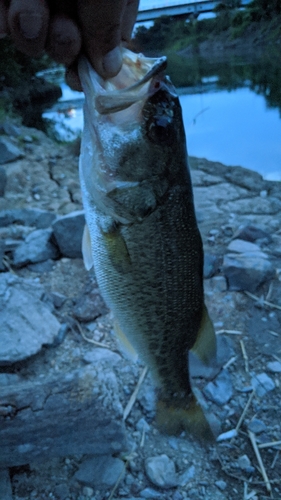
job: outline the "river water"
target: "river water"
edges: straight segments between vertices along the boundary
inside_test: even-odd
[[[240,58],[227,63],[196,60],[188,61],[177,56],[169,59],[168,71],[179,91],[187,140],[188,151],[191,156],[203,157],[213,161],[218,161],[230,166],[241,166],[259,172],[266,180],[281,180],[281,67],[272,66],[272,60],[246,61]],[[56,79],[60,81],[63,93],[62,98],[51,110],[46,110],[43,116],[54,123],[54,135],[62,140],[72,140],[81,133],[83,125],[83,94],[73,91],[67,87],[60,72]]]

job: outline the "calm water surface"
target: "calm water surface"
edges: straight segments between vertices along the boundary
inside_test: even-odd
[[[195,74],[196,85],[187,87],[179,90],[189,155],[203,157],[213,161],[218,161],[230,166],[238,165],[258,172],[267,180],[281,180],[281,117],[280,109],[271,102],[269,108],[268,97],[274,100],[275,96],[268,82],[264,82],[264,75],[261,71],[251,67],[251,81],[257,75],[261,75],[263,95],[251,90],[252,82],[247,79],[241,77],[241,63],[239,71],[235,70],[231,77],[235,79],[235,84],[229,85],[229,75],[217,77],[216,70],[208,70],[208,74],[204,77],[202,71]],[[61,83],[63,94],[61,99],[52,110],[47,110],[43,116],[55,122],[56,135],[63,140],[72,140],[81,132],[83,125],[83,115],[82,111],[83,95],[68,88],[65,83]],[[235,87],[229,90],[224,89],[221,82],[224,78],[226,88]],[[265,68],[263,72],[267,75],[271,72]],[[280,81],[278,77],[278,88],[280,88]],[[176,75],[172,75],[174,82]],[[257,91],[260,92],[260,83]]]

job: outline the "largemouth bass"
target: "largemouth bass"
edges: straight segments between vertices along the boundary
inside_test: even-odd
[[[192,349],[207,364],[214,355],[216,347],[213,327],[204,303],[203,286],[203,254],[201,237],[196,222],[181,109],[175,89],[165,73],[166,58],[150,59],[124,49],[122,71],[115,77],[106,81],[96,74],[86,59],[80,59],[79,74],[85,95],[84,120],[80,160],[80,179],[88,231],[84,233],[83,252],[87,269],[93,265],[101,292],[117,323],[117,328],[139,354],[150,369],[155,382],[158,399],[157,406],[157,422],[162,431],[175,435],[184,430],[203,437],[212,435],[210,426],[191,389],[188,362],[188,351]]]

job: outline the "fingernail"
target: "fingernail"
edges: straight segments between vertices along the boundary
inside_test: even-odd
[[[102,64],[104,71],[109,77],[111,76],[115,76],[119,71],[122,65],[122,54],[121,50],[119,46],[117,46],[103,57]]]
[[[19,21],[20,29],[22,34],[25,38],[30,40],[38,38],[39,35],[42,28],[42,16],[39,14],[26,12],[25,14],[24,12],[19,14]]]

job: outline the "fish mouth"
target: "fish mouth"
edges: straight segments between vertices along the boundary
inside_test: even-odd
[[[161,81],[164,77],[165,70],[167,66],[167,59],[165,56],[157,58],[148,58],[140,54],[135,54],[123,48],[123,64],[121,69],[117,76],[108,80],[104,80],[91,69],[91,72],[89,68],[90,63],[85,58],[81,58],[79,65],[80,72],[85,65],[87,65],[88,74],[90,75],[91,85],[94,93],[93,98],[96,111],[101,115],[105,115],[124,110],[128,108],[137,102],[154,94],[158,89]],[[86,87],[90,88],[86,81]],[[150,84],[154,81],[154,85]]]

